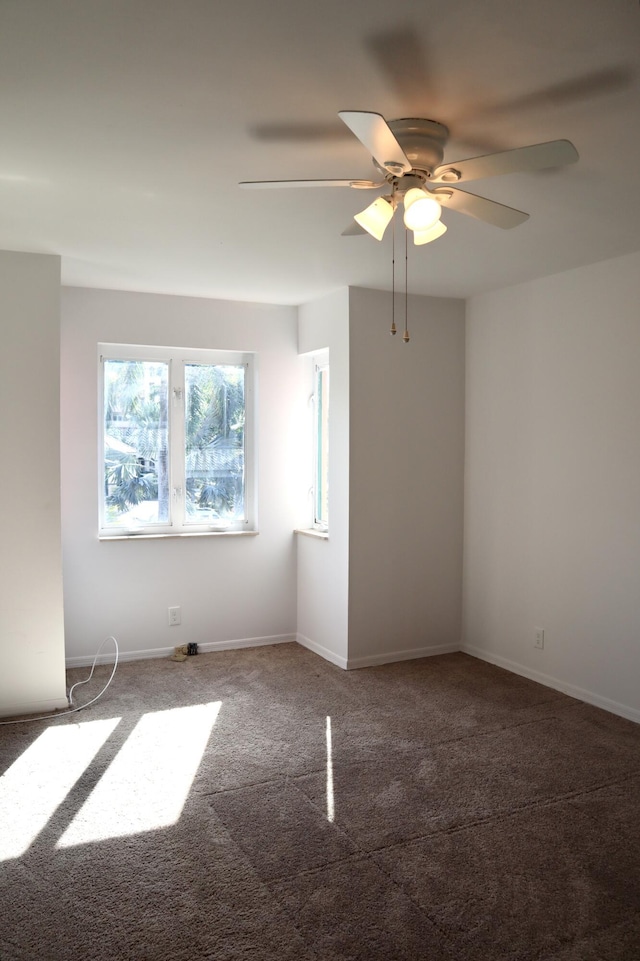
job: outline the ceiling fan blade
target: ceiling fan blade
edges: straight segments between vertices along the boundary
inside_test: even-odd
[[[491,177],[491,176],[530,171],[573,163],[578,160],[577,150],[569,140],[557,140],[549,142],[509,150],[438,166],[431,179],[434,183],[458,183]]]
[[[368,150],[380,167],[397,176],[410,171],[412,166],[384,118],[379,113],[358,111],[340,111],[339,116],[360,141]]]
[[[348,187],[358,189],[376,189],[386,186],[386,182],[377,182],[362,180],[332,179],[326,179],[324,180],[286,180],[272,181],[240,182],[239,187],[254,189],[316,187]]]
[[[402,104],[403,117],[421,117],[427,103],[432,106],[437,103],[436,89],[433,72],[430,68],[431,59],[423,36],[417,30],[406,25],[372,34],[365,38],[365,47],[386,81],[386,86],[391,87]]]
[[[497,115],[509,112],[521,112],[528,109],[556,109],[563,106],[590,100],[598,96],[615,94],[629,87],[634,77],[634,72],[626,66],[614,66],[556,83],[530,93],[522,95],[501,103],[476,108],[475,115]]]
[[[443,206],[471,216],[489,224],[505,229],[509,229],[519,225],[529,218],[529,214],[523,212],[489,199],[454,188],[431,191]]]

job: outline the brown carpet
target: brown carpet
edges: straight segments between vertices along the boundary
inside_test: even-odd
[[[181,663],[162,660],[122,664],[105,696],[85,712],[61,720],[0,727],[1,815],[1,961],[158,961],[567,961],[640,961],[640,727],[460,653],[345,673],[295,644],[198,656]],[[152,820],[184,778],[190,750],[199,762],[186,781],[184,806],[167,822]],[[202,757],[203,718],[194,706],[215,703],[217,714]],[[110,671],[103,666],[77,695],[78,702],[95,696]],[[97,731],[99,735],[86,764],[73,753]],[[52,787],[57,773],[69,781],[63,789]],[[118,762],[135,757],[117,780]],[[89,673],[72,671],[70,684]],[[21,778],[30,792],[19,797]]]

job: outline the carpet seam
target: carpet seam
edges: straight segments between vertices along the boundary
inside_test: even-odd
[[[217,811],[215,812],[231,842],[238,845],[262,881],[279,881],[291,876],[295,877],[303,872],[297,872],[287,875],[278,875],[266,876],[260,873],[251,854],[243,845],[241,841],[232,836],[221,815]],[[356,848],[356,852],[327,861],[316,869],[307,870],[320,870],[324,867],[346,861],[353,857],[361,848],[359,844],[351,839],[350,835],[342,828],[332,822],[332,828],[342,837],[351,843]],[[291,785],[302,799],[310,805],[320,816],[324,818],[324,813],[307,795],[294,785]],[[282,783],[281,779],[276,779],[267,783],[275,784]],[[284,782],[285,788],[289,782]]]
[[[505,812],[500,812],[495,816],[489,816],[477,819],[461,824],[453,825],[424,834],[417,835],[379,847],[365,849],[373,854],[436,837],[459,833],[491,823],[500,824],[527,811],[552,807],[558,804],[592,794],[600,790],[630,781],[640,776],[640,769],[623,777],[610,780],[586,789],[567,793],[521,805]]]
[[[442,936],[451,952],[453,961],[453,952],[455,948],[448,931],[421,906],[406,889],[380,865],[374,859],[373,852],[364,848],[359,840],[355,838],[344,828],[339,828],[334,822],[333,827],[351,842],[356,850],[353,854],[327,862],[323,865],[298,872],[292,875],[265,879],[265,883],[278,883],[290,878],[318,875],[328,868],[351,861],[356,862],[364,862],[372,866],[386,877],[387,881],[411,903],[420,915],[430,923]],[[297,787],[298,792],[320,816],[324,818],[324,813],[317,803]],[[289,914],[288,909],[283,905],[284,910]],[[273,897],[277,897],[276,893],[272,890]]]
[[[311,771],[293,775],[279,775],[265,780],[249,782],[239,786],[228,787],[212,791],[201,791],[200,796],[204,798],[209,797],[218,797],[229,794],[236,793],[256,787],[263,787],[284,782],[286,784],[296,779],[316,775],[321,775],[325,772],[323,768],[316,768]]]
[[[405,898],[412,904],[416,911],[434,927],[444,939],[448,948],[451,952],[451,961],[455,961],[453,953],[455,947],[450,932],[428,913],[403,886],[375,861],[370,852],[360,849],[354,854],[318,867],[305,869],[292,875],[267,879],[265,881],[273,897],[277,899],[283,910],[298,929],[296,922],[297,914],[293,914],[290,910],[282,901],[275,890],[270,886],[286,880],[309,877],[319,875],[327,868],[353,861],[355,863],[366,863],[372,866],[383,875],[390,884]]]

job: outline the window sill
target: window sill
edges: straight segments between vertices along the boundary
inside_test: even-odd
[[[314,529],[295,529],[293,533],[323,540],[329,540],[329,533],[327,532]]]
[[[132,533],[112,535],[99,535],[98,539],[102,542],[117,541],[125,541],[155,539],[175,539],[209,537],[250,537],[257,536],[260,532],[255,530],[249,531],[226,531],[201,531],[172,533],[168,532],[160,533]]]

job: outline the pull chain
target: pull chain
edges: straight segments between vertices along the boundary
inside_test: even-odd
[[[410,339],[408,329],[408,239],[408,230],[405,228],[405,328],[402,339],[406,344]]]
[[[395,320],[395,236],[396,232],[395,227],[395,216],[392,222],[392,319],[390,331],[390,335],[395,335],[397,331]]]

